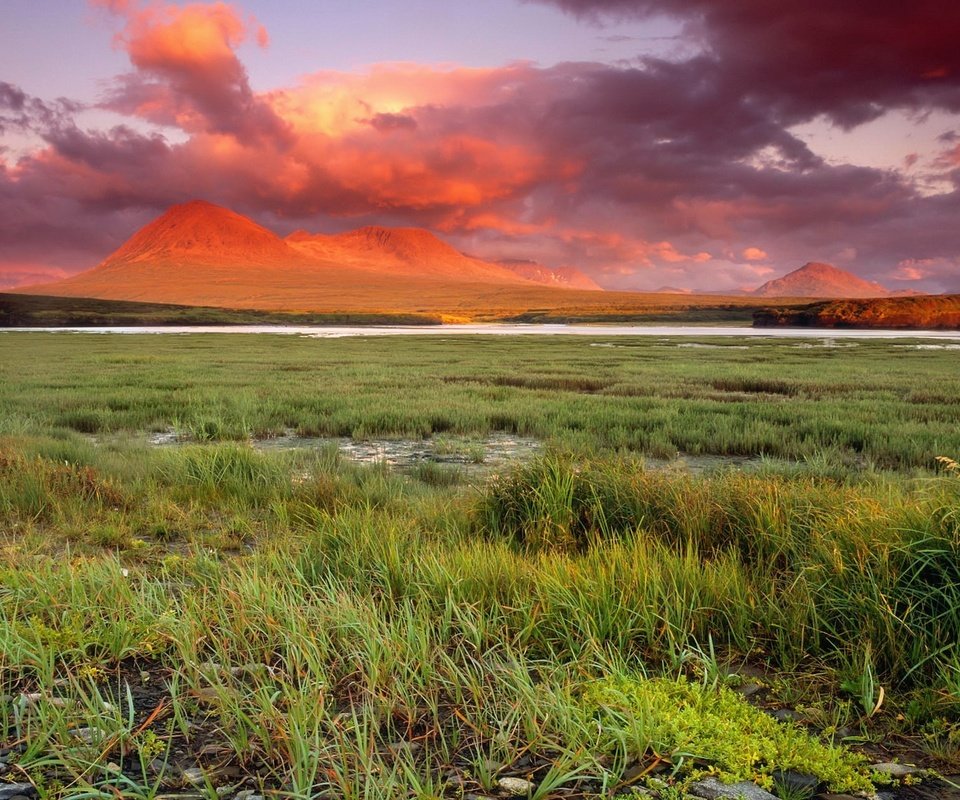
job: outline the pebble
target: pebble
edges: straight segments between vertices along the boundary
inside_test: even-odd
[[[910,776],[922,774],[924,770],[915,766],[893,762],[885,762],[872,765],[872,770],[893,778],[904,778]]]
[[[196,786],[200,786],[205,785],[206,780],[206,776],[203,770],[197,767],[191,767],[183,770],[182,775],[184,782]]]
[[[87,744],[93,744],[101,741],[105,735],[105,731],[99,728],[93,727],[82,727],[71,731],[72,736],[82,741]]]
[[[63,708],[73,705],[73,700],[69,698],[64,698],[53,696],[49,696],[39,692],[24,693],[20,696],[26,704],[35,705],[42,701],[48,702],[52,707]]]
[[[206,800],[206,795],[200,793],[190,792],[185,793],[182,792],[178,793],[172,793],[158,794],[154,796],[154,800]]]
[[[388,748],[393,755],[398,755],[402,753],[412,754],[422,749],[422,742],[397,741],[388,745]]]
[[[34,786],[29,783],[10,783],[6,784],[0,784],[0,800],[12,800],[16,797],[32,797],[36,796],[37,792]]]
[[[798,722],[802,720],[802,715],[792,709],[788,709],[780,709],[770,712],[774,718],[781,722]]]
[[[688,789],[689,794],[707,800],[719,800],[723,798],[731,798],[731,800],[778,800],[775,796],[753,783],[745,781],[733,784],[725,784],[714,778],[709,778],[690,785]]]
[[[503,791],[513,796],[520,796],[527,795],[533,792],[535,788],[535,784],[525,779],[513,777],[504,777],[497,781],[498,787]]]
[[[835,794],[830,793],[826,794],[817,795],[817,800],[862,800],[864,798],[846,794]]]

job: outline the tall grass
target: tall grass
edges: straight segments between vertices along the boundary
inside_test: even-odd
[[[803,350],[724,351],[715,366],[694,358],[664,367],[662,345],[632,344],[627,355],[597,357],[594,384],[563,383],[602,347],[490,343],[391,346],[362,363],[357,343],[244,344],[194,371],[187,356],[214,357],[206,342],[161,343],[149,357],[99,339],[67,375],[43,367],[13,379],[20,391],[0,445],[0,746],[18,742],[15,776],[34,782],[43,797],[150,797],[172,790],[184,767],[203,766],[200,794],[225,793],[225,765],[240,771],[260,790],[294,798],[492,795],[506,776],[530,780],[536,797],[565,789],[611,795],[650,770],[678,788],[705,769],[769,784],[777,768],[809,771],[838,791],[866,791],[870,772],[838,742],[842,728],[862,736],[917,734],[940,759],[960,761],[960,480],[951,472],[889,472],[850,462],[852,441],[877,458],[889,447],[901,469],[948,451],[947,396],[907,408],[905,375],[865,376],[884,349],[860,361],[833,356],[815,378]],[[144,442],[51,427],[74,401],[90,406],[109,427],[209,418],[239,425],[424,432],[506,428],[553,436],[555,448],[543,457],[474,483],[438,467],[406,473],[345,463],[335,452],[261,452],[242,440],[150,449]],[[774,438],[804,460],[695,474],[646,469],[633,444],[675,447],[686,436],[692,447],[751,453]],[[808,712],[824,735],[777,726],[723,688],[743,662],[779,697],[815,692]],[[401,401],[412,381],[436,370],[454,387],[449,395]],[[851,413],[841,420],[802,404],[805,397],[828,398]],[[903,443],[919,425],[929,425],[923,459]],[[508,358],[530,382],[495,382]],[[486,364],[466,390],[457,372]],[[151,387],[115,389],[127,372]],[[873,404],[872,420],[855,384],[860,375]],[[771,397],[800,402],[794,418]],[[402,354],[412,374],[384,366]],[[692,385],[694,365],[712,376]],[[236,393],[225,401],[218,380]]]

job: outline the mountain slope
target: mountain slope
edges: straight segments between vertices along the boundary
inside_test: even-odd
[[[198,200],[174,206],[158,218],[138,231],[97,268],[156,261],[191,263],[221,263],[226,256],[241,258],[244,263],[277,265],[296,258],[295,252],[277,235],[247,218],[234,212],[207,202]]]
[[[862,279],[855,275],[826,263],[810,262],[780,278],[766,282],[752,293],[756,296],[767,297],[861,298],[885,297],[892,293],[880,284]]]
[[[356,230],[334,235],[314,234],[298,231],[287,237],[286,241],[289,246],[304,256],[333,264],[398,276],[432,277],[456,281],[474,281],[487,283],[514,284],[526,281],[499,265],[466,256],[428,231],[414,228],[391,228],[369,226]]]
[[[552,268],[531,260],[513,259],[500,259],[496,263],[523,278],[539,283],[560,288],[585,290],[590,291],[604,291],[602,287],[581,271],[572,267],[560,267]]]

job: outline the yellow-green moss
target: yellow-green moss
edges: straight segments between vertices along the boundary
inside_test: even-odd
[[[616,676],[595,681],[585,687],[582,700],[597,713],[601,724],[612,735],[619,728],[639,728],[650,749],[663,756],[710,764],[708,770],[725,782],[750,780],[770,789],[776,770],[791,770],[816,776],[836,792],[873,792],[864,758],[843,748],[822,743],[794,724],[783,724],[748,703],[739,695],[725,687],[710,688],[684,680],[651,679],[627,676]]]

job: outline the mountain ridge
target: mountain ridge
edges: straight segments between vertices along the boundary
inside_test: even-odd
[[[588,291],[605,291],[602,287],[586,274],[574,267],[550,267],[533,260],[525,259],[497,259],[496,263],[522,277],[536,282],[561,288],[576,289]]]
[[[842,299],[888,297],[893,293],[881,284],[863,279],[856,275],[824,262],[807,262],[807,263],[779,278],[767,281],[751,293],[758,297],[799,297]]]
[[[341,296],[350,307],[390,308],[393,296],[419,297],[426,303],[433,292],[446,296],[468,290],[473,293],[525,287],[544,287],[497,264],[467,256],[425,229],[370,226],[339,234],[312,234],[301,230],[283,238],[251,219],[202,199],[175,205],[141,228],[96,266],[74,276],[46,284],[18,287],[17,293],[200,305],[278,308],[300,308],[300,303],[331,308]]]

